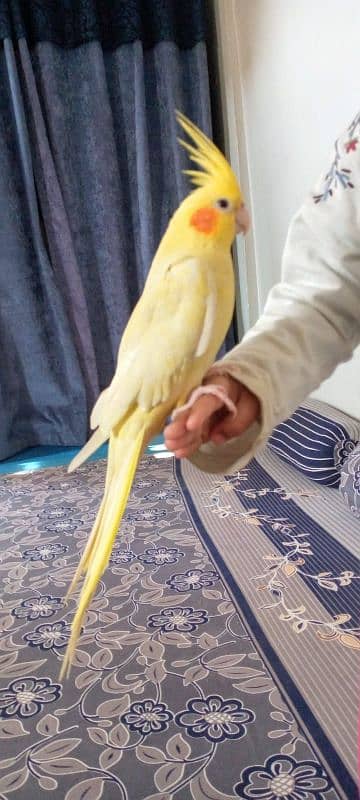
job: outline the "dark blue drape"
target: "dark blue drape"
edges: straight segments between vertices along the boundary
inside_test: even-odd
[[[9,0],[0,4],[0,246],[0,459],[32,445],[79,445],[86,439],[88,414],[97,394],[110,380],[122,331],[141,290],[153,255],[170,215],[189,188],[181,172],[187,161],[178,145],[174,108],[180,108],[208,133],[211,127],[204,8],[203,0],[71,0]]]
[[[103,49],[111,50],[139,39],[145,49],[152,47],[161,41],[172,41],[181,49],[189,49],[205,39],[206,31],[206,16],[205,0],[2,0],[0,7],[0,39],[11,38],[26,38],[29,46],[42,41],[49,41],[62,47],[69,48],[92,41],[99,41]]]

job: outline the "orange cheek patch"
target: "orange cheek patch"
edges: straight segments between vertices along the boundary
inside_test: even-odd
[[[215,229],[217,224],[218,218],[218,212],[214,209],[209,207],[205,207],[199,209],[192,215],[190,220],[190,224],[194,227],[200,232],[207,234],[211,234]]]

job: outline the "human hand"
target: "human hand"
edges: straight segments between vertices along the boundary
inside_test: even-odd
[[[239,382],[227,375],[212,376],[210,382],[224,388],[228,396],[236,406],[237,413],[234,417],[219,399],[213,395],[204,395],[195,402],[191,409],[185,411],[166,427],[164,433],[166,447],[178,458],[189,457],[203,444],[208,441],[221,444],[244,433],[260,417],[260,406],[258,398]]]

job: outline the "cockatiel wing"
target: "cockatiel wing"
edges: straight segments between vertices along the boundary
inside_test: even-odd
[[[170,265],[163,276],[150,282],[134,311],[124,333],[119,353],[117,368],[112,383],[100,396],[94,408],[91,418],[92,429],[99,427],[103,433],[109,433],[127,412],[136,405],[146,412],[164,402],[168,401],[176,385],[194,358],[204,355],[211,344],[217,304],[215,281],[211,282],[211,271],[199,259],[190,258]]]

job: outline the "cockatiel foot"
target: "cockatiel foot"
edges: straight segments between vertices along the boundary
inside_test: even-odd
[[[192,408],[192,407],[199,398],[204,395],[211,395],[217,397],[233,416],[236,416],[237,412],[237,408],[233,402],[228,396],[225,389],[219,385],[209,384],[197,388],[193,391],[187,403],[176,409],[174,411],[172,415],[172,420],[176,420],[177,417]]]

